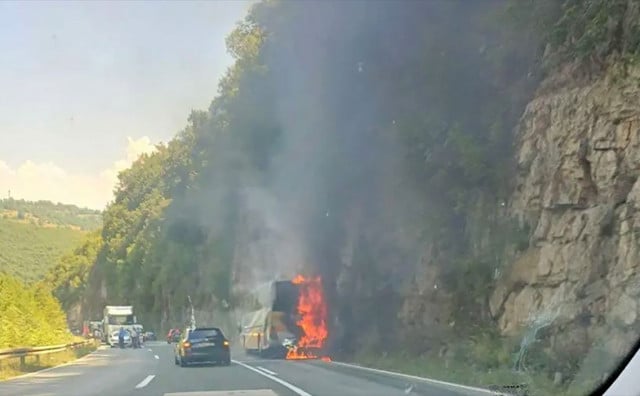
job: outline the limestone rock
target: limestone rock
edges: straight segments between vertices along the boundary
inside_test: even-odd
[[[517,130],[516,185],[508,207],[509,215],[532,227],[530,247],[506,269],[498,281],[489,300],[490,313],[497,319],[502,334],[516,334],[538,318],[550,318],[555,347],[582,354],[594,340],[597,334],[606,334],[605,327],[619,329],[624,339],[610,340],[607,348],[615,353],[630,347],[635,332],[626,328],[634,325],[640,312],[637,301],[640,296],[640,154],[640,87],[637,82],[640,75],[640,66],[630,67],[624,77],[607,75],[579,86],[553,84],[553,76],[545,83],[527,107]]]

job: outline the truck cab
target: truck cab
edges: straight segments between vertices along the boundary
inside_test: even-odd
[[[104,341],[112,347],[118,345],[118,334],[121,327],[128,331],[124,340],[126,346],[130,346],[132,342],[130,334],[134,327],[139,327],[136,316],[134,314],[132,306],[106,306],[103,312],[104,316],[103,320],[104,332],[103,330]]]

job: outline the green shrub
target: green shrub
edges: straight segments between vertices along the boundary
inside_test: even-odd
[[[25,346],[51,345],[69,342],[72,338],[67,328],[65,316],[58,301],[53,297],[49,288],[43,282],[31,285],[26,285],[19,280],[6,274],[0,273],[0,333],[0,349]]]

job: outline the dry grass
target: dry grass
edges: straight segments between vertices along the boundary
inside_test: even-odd
[[[488,389],[495,387],[495,389],[504,389],[504,386],[520,384],[526,384],[528,389],[527,395],[532,396],[581,396],[589,394],[600,384],[597,378],[602,376],[601,368],[596,368],[592,375],[587,375],[588,381],[575,381],[568,385],[560,387],[554,385],[552,379],[542,373],[531,372],[525,373],[517,373],[508,367],[496,368],[490,370],[474,367],[472,353],[468,353],[469,360],[465,362],[453,360],[447,366],[442,360],[435,357],[429,358],[420,358],[405,356],[400,354],[383,356],[372,354],[361,354],[355,358],[354,362],[364,366],[424,377]]]

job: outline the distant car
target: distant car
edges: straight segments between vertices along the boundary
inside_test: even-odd
[[[219,328],[213,327],[198,327],[200,328],[190,329],[185,333],[185,337],[179,341],[175,348],[174,359],[175,364],[184,367],[190,364],[197,363],[205,363],[220,364],[226,366],[230,365],[231,361],[230,356],[230,344]]]
[[[109,343],[110,347],[117,347],[119,344],[119,331],[113,331],[110,336]],[[127,347],[131,347],[132,345],[132,340],[129,331],[126,331],[124,337],[124,346]]]
[[[151,331],[148,331],[144,333],[143,336],[144,341],[153,341],[157,340],[157,337],[155,333]]]

